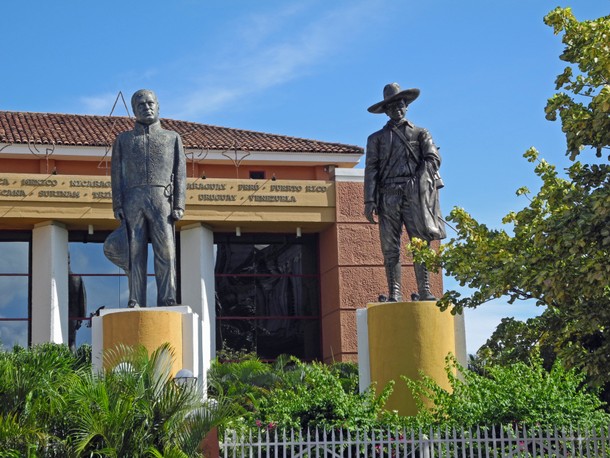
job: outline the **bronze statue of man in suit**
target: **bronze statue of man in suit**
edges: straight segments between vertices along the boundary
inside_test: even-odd
[[[365,217],[372,223],[376,224],[374,215],[378,216],[381,245],[389,290],[388,301],[402,301],[401,284],[400,244],[403,224],[410,238],[415,237],[428,242],[446,237],[438,199],[438,190],[442,185],[438,171],[441,161],[438,150],[427,130],[413,125],[405,117],[408,105],[419,96],[419,89],[401,90],[398,84],[392,83],[385,86],[383,93],[385,99],[368,108],[369,113],[385,113],[390,119],[381,130],[370,135],[367,142],[364,191]],[[437,300],[430,291],[427,268],[423,265],[415,263],[415,269],[418,291],[414,296],[423,301]]]
[[[114,143],[112,151],[111,174],[113,209],[116,218],[124,223],[127,235],[128,249],[127,272],[129,283],[129,307],[146,307],[147,264],[148,240],[152,243],[154,255],[154,266],[157,288],[157,306],[176,305],[176,257],[174,224],[184,215],[186,187],[186,162],[181,139],[177,132],[162,129],[159,119],[159,105],[155,93],[149,90],[140,90],[132,95],[131,103],[136,119],[134,130],[119,133]]]

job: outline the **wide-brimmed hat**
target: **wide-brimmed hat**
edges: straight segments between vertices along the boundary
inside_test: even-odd
[[[391,83],[384,86],[383,92],[384,100],[373,105],[368,108],[369,112],[377,114],[384,113],[387,105],[397,100],[404,100],[407,105],[416,99],[420,95],[420,90],[416,88],[401,90],[399,85],[396,83]]]

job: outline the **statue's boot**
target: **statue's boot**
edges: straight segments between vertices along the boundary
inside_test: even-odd
[[[418,289],[419,301],[437,301],[437,298],[430,292],[429,277],[428,270],[424,264],[415,263],[414,267]]]
[[[388,302],[402,302],[401,283],[401,266],[400,262],[399,262],[385,266],[389,290]]]

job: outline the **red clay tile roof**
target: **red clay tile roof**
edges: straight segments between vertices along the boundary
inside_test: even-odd
[[[111,116],[101,116],[0,111],[0,142],[11,144],[25,144],[29,143],[77,146],[110,146],[118,132],[133,129],[134,118]],[[363,154],[362,147],[257,132],[168,119],[162,119],[162,125],[167,129],[179,132],[186,148],[201,148],[213,150],[234,149],[248,151],[298,152]]]

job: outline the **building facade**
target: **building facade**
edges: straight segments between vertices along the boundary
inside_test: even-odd
[[[361,147],[171,120],[161,119],[163,127],[181,133],[187,159],[187,209],[176,229],[180,302],[190,306],[208,323],[210,349],[255,351],[262,359],[272,359],[285,352],[307,360],[350,361],[357,360],[356,311],[387,290],[377,228],[363,218],[363,170],[355,168],[364,154]],[[103,240],[118,224],[112,213],[110,178],[111,145],[117,133],[133,128],[133,118],[14,112],[0,112],[0,329],[0,343],[5,346],[74,341],[76,345],[89,341],[88,321],[99,308],[126,308],[127,280],[123,273],[103,256]],[[411,268],[404,268],[404,295],[417,290]],[[441,275],[432,275],[432,293],[442,294]],[[149,295],[155,297],[154,277],[150,276]],[[84,284],[82,292],[69,285]],[[405,252],[403,265],[412,265]],[[152,275],[152,255],[148,272]]]

